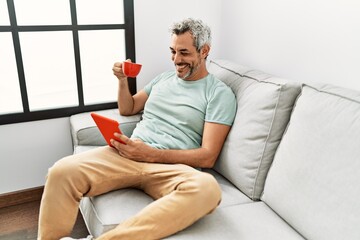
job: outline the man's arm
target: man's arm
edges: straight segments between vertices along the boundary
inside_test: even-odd
[[[138,140],[129,139],[129,138],[123,135],[115,135],[127,144],[125,145],[113,140],[112,144],[118,151],[121,156],[137,161],[145,162],[160,163],[185,164],[193,167],[208,168],[213,167],[230,129],[230,126],[214,123],[206,122],[204,126],[202,144],[201,148],[185,150],[166,150],[153,148]]]
[[[133,96],[131,94],[129,90],[127,78],[124,74],[123,71],[122,67],[122,63],[118,62],[116,63],[115,63],[113,67],[113,71],[114,75],[118,78],[118,105],[120,114],[125,116],[128,115],[133,115],[143,110],[145,103],[147,100],[148,96],[145,91],[142,90],[137,93]]]

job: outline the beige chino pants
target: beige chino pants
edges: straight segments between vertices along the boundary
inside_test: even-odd
[[[158,164],[137,162],[120,157],[116,150],[110,147],[101,147],[96,149],[67,157],[60,160],[49,170],[40,209],[38,240],[58,240],[62,237],[69,236],[75,223],[78,211],[79,202],[83,196],[96,196],[117,189],[132,187],[140,189],[156,200],[143,209],[136,215],[121,223],[115,228],[99,237],[98,240],[119,239],[143,240],[148,239],[160,239],[177,232],[187,227],[216,208],[221,198],[221,191],[216,181],[210,174],[204,173],[183,164]]]

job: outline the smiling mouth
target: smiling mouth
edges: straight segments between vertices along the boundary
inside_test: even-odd
[[[186,69],[189,65],[187,64],[177,64],[176,67],[177,71],[182,71]]]

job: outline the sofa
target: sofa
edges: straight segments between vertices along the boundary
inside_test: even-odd
[[[239,239],[243,240],[268,239],[319,239],[329,240],[333,239],[360,240],[360,234],[360,139],[360,92],[320,83],[312,84],[304,82],[300,83],[284,79],[225,60],[208,60],[208,69],[231,88],[236,95],[238,105],[235,121],[215,165],[212,169],[201,169],[215,176],[222,190],[222,201],[216,210],[182,231],[165,239]],[[96,237],[111,229],[153,201],[149,196],[136,189],[122,189],[94,197],[86,197],[81,200],[80,209],[90,234]],[[74,154],[106,144],[88,112],[70,116],[70,121],[74,147]],[[116,108],[99,112],[99,113],[118,120],[123,133],[129,136],[137,123],[141,118],[141,114],[127,117],[120,116]]]

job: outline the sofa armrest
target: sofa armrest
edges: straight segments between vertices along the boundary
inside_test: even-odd
[[[97,127],[95,123],[90,115],[90,111],[85,113],[82,113],[71,116],[70,119],[71,132],[73,144],[75,146],[82,145],[97,146],[101,146],[106,145],[106,143]],[[118,109],[112,109],[108,110],[97,111],[95,112],[99,114],[116,120],[120,123],[120,128],[124,135],[130,136],[137,123],[140,121],[142,114],[138,114],[131,116],[123,116],[119,114]]]

